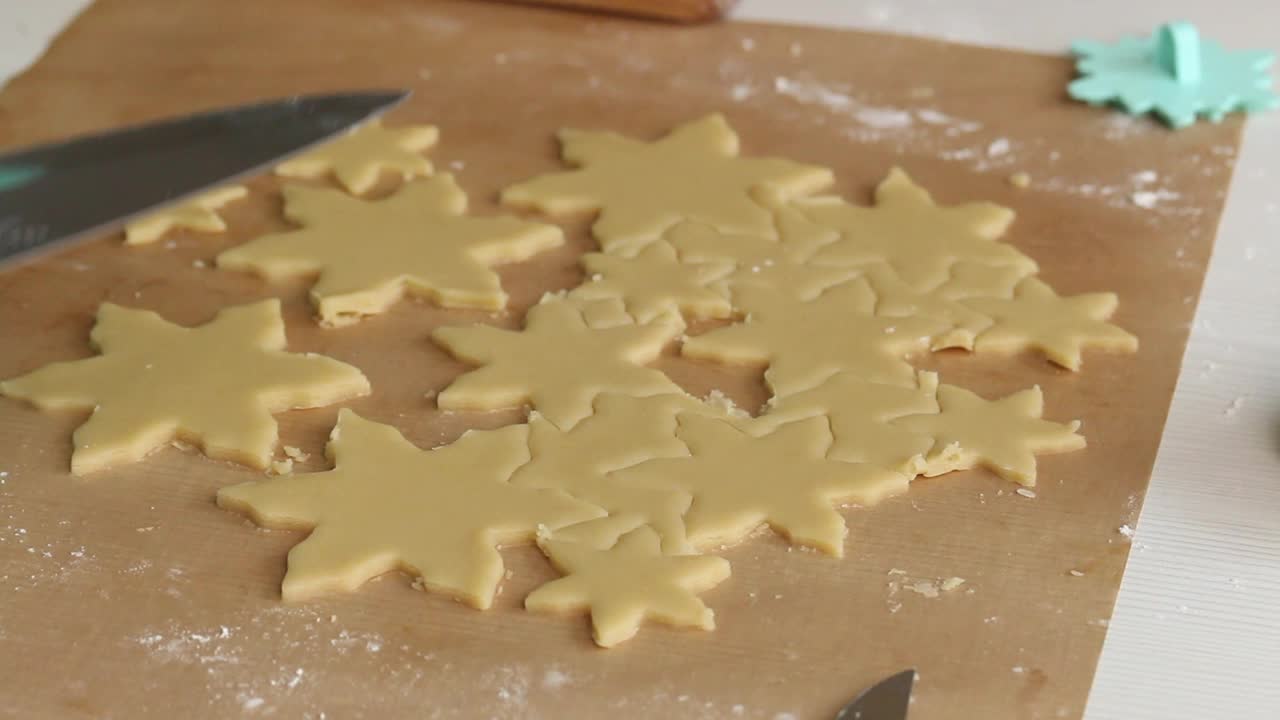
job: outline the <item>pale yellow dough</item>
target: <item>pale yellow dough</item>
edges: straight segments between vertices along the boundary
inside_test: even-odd
[[[559,489],[607,510],[608,516],[558,530],[556,537],[607,550],[621,535],[643,525],[648,525],[661,536],[664,553],[683,554],[694,551],[686,539],[682,517],[692,500],[686,491],[670,488],[638,488],[620,482],[609,474],[654,458],[688,456],[687,446],[676,437],[677,419],[683,412],[727,418],[731,416],[723,409],[683,393],[640,397],[612,394],[601,395],[595,402],[593,414],[565,433],[536,411],[529,416],[531,461],[512,476],[512,484]]]
[[[830,459],[846,462],[859,462],[889,469],[912,478],[925,470],[924,458],[934,443],[930,435],[894,425],[890,421],[909,415],[931,414],[939,412],[936,394],[938,381],[935,373],[920,371],[917,375],[917,386],[913,387],[869,382],[852,373],[838,373],[813,388],[771,400],[758,423],[768,428],[806,418],[826,416],[829,420],[834,441],[828,455]]]
[[[586,325],[593,329],[602,329],[635,324],[635,319],[627,312],[626,307],[621,299],[617,297],[608,297],[597,299],[589,299],[562,292],[558,294],[548,294],[543,298],[554,297],[559,302],[564,302],[574,307],[581,313]]]
[[[797,200],[797,204],[814,222],[840,231],[840,239],[819,249],[813,257],[814,263],[847,266],[886,263],[902,281],[917,291],[931,290],[946,282],[954,265],[960,261],[1020,268],[1026,275],[1037,270],[1035,262],[1011,246],[997,241],[1013,220],[1013,211],[988,203],[975,203],[951,207],[938,207],[927,192],[916,184],[900,169],[894,168],[875,191],[876,207],[855,206],[833,196]]]
[[[659,241],[648,246],[633,257],[626,258],[599,253],[587,253],[580,261],[591,279],[572,291],[571,296],[588,300],[619,299],[636,322],[648,322],[662,315],[674,313],[690,319],[722,319],[732,315],[732,306],[723,294],[710,289],[713,284],[733,271],[733,263],[712,261],[696,263],[678,261],[676,252],[669,244]]]
[[[768,289],[799,300],[811,300],[828,288],[860,275],[859,269],[818,265],[807,262],[818,248],[836,238],[836,234],[813,225],[791,207],[775,210],[779,238],[725,234],[709,225],[686,221],[675,226],[665,235],[665,239],[676,249],[682,261],[692,263],[723,262],[733,263],[733,271],[718,284],[721,293],[730,298],[734,290],[747,286]]]
[[[712,549],[739,542],[764,524],[796,543],[813,547],[837,557],[842,556],[847,525],[835,506],[841,504],[871,505],[887,497],[907,490],[907,480],[902,474],[870,465],[835,461],[827,457],[833,441],[827,417],[812,417],[769,429],[762,434],[743,428],[743,424],[697,414],[681,414],[677,436],[689,447],[689,456],[653,459],[613,473],[618,482],[636,487],[684,490],[693,498],[684,520],[688,540],[696,549]]]
[[[810,302],[802,302],[772,291],[746,285],[733,294],[735,306],[747,313],[745,322],[686,339],[681,350],[686,357],[728,363],[768,363],[765,380],[775,395],[784,396],[815,385],[838,372],[850,372],[872,382],[909,385],[914,379],[914,371],[906,359],[908,354],[926,349],[933,334],[944,325],[936,320],[915,317],[883,318],[872,314],[876,297],[863,277],[829,289]]]
[[[397,172],[404,180],[432,173],[432,164],[420,154],[435,145],[439,132],[434,126],[418,125],[395,128],[384,127],[376,120],[364,124],[343,136],[281,163],[275,169],[276,174],[287,177],[310,179],[322,177],[331,172],[342,186],[355,195],[363,194],[375,186],[382,170]]]
[[[1093,293],[1064,298],[1059,296],[1046,284],[1036,278],[1027,278],[1018,285],[1011,299],[973,298],[963,301],[965,305],[994,318],[994,324],[978,336],[975,345],[975,350],[1014,353],[1028,349],[1039,349],[1054,363],[1074,371],[1080,368],[1082,349],[1088,347],[1124,352],[1136,352],[1139,343],[1135,336],[1107,322],[1117,307],[1118,301],[1114,293]]]
[[[207,233],[219,233],[227,230],[227,225],[216,211],[232,201],[246,197],[249,191],[244,186],[228,186],[203,193],[188,201],[144,216],[125,225],[125,245],[137,245],[153,243],[173,228],[182,228]]]
[[[873,266],[867,269],[866,277],[876,296],[875,314],[880,317],[923,318],[938,321],[938,330],[930,336],[929,349],[934,350],[953,348],[973,349],[976,335],[992,325],[991,319],[959,302],[946,298],[948,283],[929,291],[918,291],[902,281],[893,271],[883,266]],[[999,289],[993,287],[992,293]]]
[[[937,394],[939,412],[902,417],[891,422],[895,427],[927,435],[933,439],[923,474],[929,476],[975,467],[985,467],[1001,477],[1025,486],[1034,486],[1036,479],[1035,454],[1076,450],[1086,447],[1085,438],[1077,433],[1079,422],[1063,424],[1043,420],[1043,394],[1038,386],[1020,391],[1000,400],[990,401],[962,388],[945,384],[938,387]]]
[[[664,373],[644,365],[655,360],[664,346],[679,335],[685,327],[678,317],[666,314],[647,323],[601,328],[588,327],[580,309],[574,304],[551,295],[528,311],[523,331],[506,330],[482,324],[465,327],[441,327],[432,332],[432,339],[456,358],[481,367],[460,376],[436,396],[438,407],[448,410],[489,410],[529,405],[565,431],[590,414],[595,397],[606,392],[643,396],[682,392]]]
[[[623,536],[612,548],[604,549],[560,539],[558,534],[539,539],[539,545],[565,577],[550,582],[534,590],[525,600],[526,609],[541,612],[590,612],[595,642],[602,647],[611,647],[632,637],[647,618],[670,625],[710,630],[714,628],[714,613],[696,596],[729,578],[730,564],[722,558],[706,556],[667,556],[660,551],[658,535],[647,527],[641,527]]]
[[[714,114],[678,127],[657,141],[647,143],[613,133],[567,129],[560,132],[563,160],[581,169],[544,175],[506,188],[501,195],[504,204],[559,215],[577,212],[600,211],[592,232],[605,252],[629,255],[639,251],[677,223],[688,220],[706,223],[726,233],[777,237],[773,217],[764,203],[777,203],[824,188],[834,180],[830,170],[782,159],[739,157],[739,140],[722,115]]]
[[[303,228],[263,236],[218,255],[218,268],[255,272],[273,281],[299,276],[319,275],[310,295],[323,325],[339,325],[383,311],[407,294],[431,299],[442,306],[498,310],[506,306],[507,298],[493,265],[521,261],[563,243],[563,232],[555,226],[507,217],[474,217],[465,215],[467,198],[448,173],[408,183],[387,199],[369,202],[332,189],[288,185],[284,190],[286,216]]]
[[[1000,239],[1015,217],[1010,210],[986,202],[942,207],[897,167],[878,185],[871,208],[832,197],[806,197],[833,182],[829,170],[782,159],[740,157],[737,136],[720,115],[708,115],[649,143],[598,131],[561,130],[563,160],[575,168],[517,183],[501,193],[506,205],[556,214],[598,212],[592,231],[602,250],[582,257],[586,279],[578,288],[544,296],[516,331],[485,324],[436,328],[432,340],[471,367],[435,396],[443,411],[482,411],[529,406],[528,423],[466,435],[445,446],[422,451],[393,429],[342,410],[326,451],[335,469],[226,487],[218,504],[247,514],[262,526],[312,531],[290,553],[281,593],[287,601],[351,589],[396,569],[477,608],[490,608],[504,574],[500,545],[534,540],[562,575],[525,598],[529,611],[590,613],[596,643],[607,648],[631,638],[647,619],[710,630],[715,616],[697,596],[730,576],[726,560],[697,554],[739,542],[763,527],[839,558],[848,532],[840,505],[868,506],[907,490],[911,479],[981,466],[1026,487],[1036,483],[1036,454],[1084,448],[1077,424],[1046,421],[1038,386],[990,401],[911,366],[911,354],[946,348],[1010,352],[1037,348],[1064,367],[1078,369],[1082,347],[1136,350],[1136,338],[1108,323],[1117,299],[1106,292],[1062,298],[1036,277],[1037,263]],[[302,228],[267,235],[219,255],[219,268],[257,272],[270,280],[317,275],[311,295],[322,323],[332,325],[382,311],[405,295],[424,296],[443,306],[500,310],[508,299],[493,268],[563,244],[559,228],[512,217],[467,217],[465,196],[448,174],[436,175],[421,153],[437,141],[432,126],[385,129],[374,123],[277,168],[282,176],[316,178],[331,172],[355,196],[372,189],[385,169],[407,180],[390,197],[370,202],[331,188],[285,186],[285,215]],[[200,442],[209,454],[267,467],[276,438],[272,411],[332,402],[369,391],[361,373],[332,359],[285,354],[277,301],[226,310],[211,324],[193,330],[169,325],[153,314],[104,305],[93,338],[103,357],[54,365],[0,385],[0,392],[48,407],[98,408],[76,435],[75,472],[135,458],[176,436]],[[763,365],[771,399],[754,419],[717,393],[699,401],[651,365],[675,341],[690,360]],[[204,229],[221,222],[208,201],[165,222]],[[170,227],[150,218],[127,242],[151,241]],[[686,330],[707,319],[734,322],[688,338]],[[306,458],[287,449],[280,473]]]
[[[451,444],[425,451],[408,442],[395,428],[367,420],[343,408],[325,451],[335,466],[332,471],[295,475],[225,487],[217,493],[220,506],[246,513],[264,527],[314,530],[290,551],[281,594],[286,601],[299,601],[335,591],[352,591],[371,578],[398,568],[420,579],[425,588],[448,594],[479,609],[489,608],[505,572],[497,546],[533,541],[539,527],[552,529],[603,514],[598,508],[555,491],[517,487],[506,482],[514,470],[528,460],[527,427],[521,424],[492,431],[470,431]]]
[[[24,376],[0,382],[0,394],[29,401],[42,409],[93,409],[91,417],[75,431],[71,471],[77,476],[140,459],[150,452],[176,439],[198,446],[210,457],[237,461],[261,469],[267,469],[278,441],[277,425],[271,414],[289,409],[319,407],[370,393],[370,385],[362,373],[352,366],[316,354],[288,354],[278,299],[223,309],[211,322],[193,329],[171,324],[152,312],[102,303],[90,340],[101,356],[52,364]]]

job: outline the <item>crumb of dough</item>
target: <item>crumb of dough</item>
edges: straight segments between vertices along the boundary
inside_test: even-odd
[[[712,389],[705,399],[706,402],[715,409],[719,410],[732,417],[742,419],[747,419],[751,417],[750,413],[737,406],[734,400],[718,389]]]
[[[274,460],[267,469],[267,474],[272,475],[284,475],[292,472],[293,461],[292,459]]]
[[[1020,487],[1015,491],[1018,495],[1029,498],[1035,498],[1036,494],[1034,491],[1024,487]]]
[[[942,581],[940,588],[943,592],[949,592],[958,588],[967,581],[963,578],[953,576]]]
[[[290,459],[297,462],[304,462],[310,458],[310,454],[309,454],[294,446],[285,445],[283,448],[285,455]]]
[[[929,580],[918,580],[910,584],[904,585],[903,588],[911,591],[930,599],[939,597],[939,588],[936,582]]]
[[[1008,177],[1008,181],[1011,185],[1020,189],[1029,187],[1031,180],[1030,175],[1025,172],[1017,172]]]

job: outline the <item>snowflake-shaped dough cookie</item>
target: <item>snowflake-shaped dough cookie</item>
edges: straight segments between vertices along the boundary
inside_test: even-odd
[[[303,228],[266,235],[218,255],[218,268],[256,272],[271,280],[319,274],[310,295],[323,325],[341,325],[384,310],[405,295],[430,298],[442,306],[499,310],[508,300],[493,265],[520,261],[563,243],[563,232],[555,226],[508,217],[475,217],[465,215],[467,197],[447,173],[408,183],[387,199],[370,202],[330,189],[288,185],[284,190],[286,216]]]
[[[182,228],[207,233],[219,233],[227,230],[227,225],[216,211],[232,201],[246,197],[249,191],[244,186],[228,186],[203,193],[188,201],[163,209],[127,223],[125,227],[125,245],[137,245],[153,243],[173,228]]]
[[[652,619],[673,626],[714,630],[714,613],[696,596],[729,578],[731,566],[723,558],[707,556],[672,556],[661,553],[658,535],[649,527],[641,527],[620,538],[613,547],[606,549],[560,539],[558,534],[539,539],[539,546],[565,577],[550,582],[534,590],[525,600],[525,608],[539,612],[590,612],[594,641],[601,647],[611,647],[634,636],[645,619]]]
[[[923,474],[930,477],[950,472],[979,466],[987,468],[999,476],[1025,486],[1034,486],[1036,479],[1035,454],[1076,450],[1085,447],[1085,438],[1077,433],[1079,422],[1063,424],[1043,420],[1043,395],[1038,385],[996,401],[989,401],[963,388],[943,384],[936,390],[939,412],[905,417],[892,421],[895,426],[931,436],[933,441]]]
[[[1029,349],[1039,349],[1053,362],[1072,371],[1080,370],[1082,348],[1091,347],[1120,352],[1136,352],[1139,343],[1135,336],[1105,321],[1115,312],[1118,302],[1114,293],[1092,293],[1063,298],[1057,295],[1050,286],[1037,278],[1024,279],[1018,286],[1012,299],[975,298],[964,301],[965,305],[994,319],[994,325],[977,336],[974,347],[978,352],[989,351],[1014,353]]]
[[[961,262],[1020,267],[1025,274],[1037,271],[1036,263],[1012,246],[997,241],[1013,220],[1013,211],[988,203],[976,203],[947,207],[937,205],[927,191],[917,185],[900,168],[894,168],[875,190],[875,207],[860,207],[830,196],[799,200],[796,204],[814,221],[840,231],[840,239],[819,249],[813,257],[813,263],[852,266],[887,264],[910,288],[926,292],[948,281],[953,266]]]
[[[565,129],[559,133],[564,161],[581,169],[545,175],[504,189],[501,200],[510,206],[534,209],[553,214],[600,211],[592,232],[605,252],[632,254],[680,221],[691,220],[707,223],[724,232],[776,237],[773,216],[763,203],[775,203],[824,188],[833,181],[830,170],[777,158],[740,158],[737,136],[721,114],[714,114],[678,127],[658,141],[647,143],[613,133]]]
[[[683,392],[678,386],[660,371],[644,365],[656,359],[664,346],[682,332],[684,325],[677,317],[666,315],[645,323],[604,328],[590,328],[575,304],[551,296],[528,310],[523,331],[512,331],[481,324],[465,327],[438,327],[431,338],[459,360],[483,367],[463,374],[436,396],[438,407],[448,410],[490,410],[530,405],[561,429],[567,430],[592,413],[592,404],[597,395],[608,392],[642,396]]]
[[[506,482],[514,470],[528,460],[527,428],[521,424],[492,431],[469,431],[451,444],[425,451],[408,442],[395,428],[364,419],[343,408],[325,451],[336,467],[331,471],[287,476],[223,488],[218,494],[219,505],[246,513],[263,527],[314,530],[289,552],[287,572],[281,587],[285,601],[304,600],[333,591],[351,591],[376,576],[399,568],[419,578],[428,589],[444,592],[480,609],[489,608],[505,570],[497,546],[533,541],[540,526],[552,529],[601,514],[601,510],[556,491],[517,487]]]
[[[285,353],[286,340],[278,299],[223,309],[211,322],[193,329],[171,324],[152,312],[102,303],[90,339],[101,356],[52,364],[24,376],[0,382],[0,394],[29,401],[43,409],[93,409],[91,417],[75,431],[71,470],[76,476],[138,459],[177,438],[198,446],[210,457],[233,460],[259,468],[267,468],[278,439],[277,426],[271,414],[289,409],[319,407],[366,394],[371,390],[363,373],[351,366],[320,355]]]
[[[651,460],[614,473],[620,481],[640,487],[680,489],[693,496],[685,521],[688,540],[697,548],[712,548],[737,542],[765,524],[796,543],[813,547],[837,557],[842,556],[846,525],[835,505],[849,503],[871,506],[883,498],[906,490],[907,480],[902,474],[865,464],[845,463],[827,458],[833,440],[826,417],[813,417],[779,426],[762,434],[741,428],[741,424],[697,414],[680,415],[678,437],[688,445],[690,456]]]
[[[1266,51],[1228,51],[1214,41],[1200,38],[1195,28],[1187,23],[1172,23],[1159,28],[1153,36],[1125,38],[1112,45],[1091,41],[1077,41],[1071,48],[1078,57],[1077,69],[1081,76],[1067,87],[1071,97],[1092,104],[1114,103],[1128,113],[1136,115],[1153,112],[1170,126],[1177,128],[1192,124],[1198,115],[1216,122],[1234,111],[1252,112],[1280,107],[1280,97],[1272,92],[1268,70],[1276,56]]]
[[[433,165],[420,154],[434,145],[438,138],[438,130],[434,126],[420,125],[386,129],[376,120],[361,125],[345,135],[322,145],[318,148],[282,162],[275,169],[276,174],[287,177],[309,179],[321,177],[331,172],[342,186],[353,194],[360,195],[373,188],[383,170],[398,172],[403,180],[431,174]]]

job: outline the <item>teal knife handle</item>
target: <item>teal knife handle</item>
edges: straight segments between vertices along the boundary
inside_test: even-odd
[[[44,169],[38,166],[18,165],[0,165],[0,192],[4,192],[27,184],[44,174]]]

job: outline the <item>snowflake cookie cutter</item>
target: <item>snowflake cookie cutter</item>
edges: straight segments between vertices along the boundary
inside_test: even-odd
[[[1271,79],[1268,71],[1276,56],[1268,51],[1229,51],[1214,41],[1201,37],[1195,26],[1184,21],[1161,25],[1151,37],[1127,37],[1113,44],[1085,40],[1073,43],[1072,50],[1080,77],[1069,84],[1067,93],[1073,98],[1093,105],[1112,104],[1135,116],[1151,112],[1174,129],[1193,124],[1200,115],[1216,123],[1233,111],[1256,112],[1280,107],[1280,97],[1271,91]]]

